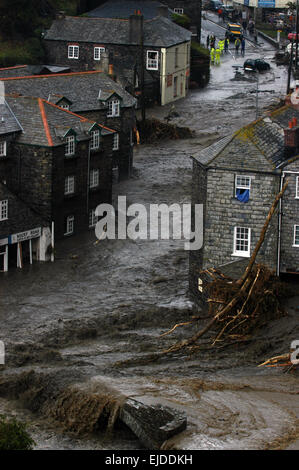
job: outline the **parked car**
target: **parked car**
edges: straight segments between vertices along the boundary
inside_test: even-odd
[[[247,59],[244,63],[243,67],[245,71],[246,70],[261,71],[266,71],[270,69],[270,64],[266,62],[262,59]]]
[[[243,30],[241,25],[232,23],[229,23],[227,26],[226,36],[231,40],[238,38],[242,39],[243,34]]]
[[[223,9],[223,3],[217,0],[210,0],[208,4],[208,9],[212,10],[213,11],[218,11],[219,9]]]

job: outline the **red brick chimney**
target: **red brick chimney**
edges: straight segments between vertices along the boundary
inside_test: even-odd
[[[293,117],[289,122],[288,126],[289,127],[284,129],[285,154],[286,158],[288,158],[296,155],[299,151],[299,128],[296,117]]]

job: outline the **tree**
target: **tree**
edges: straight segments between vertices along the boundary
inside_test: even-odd
[[[34,445],[36,444],[29,434],[26,429],[27,428],[26,424],[18,421],[14,418],[9,420],[4,416],[0,414],[0,451],[7,450],[32,450]]]

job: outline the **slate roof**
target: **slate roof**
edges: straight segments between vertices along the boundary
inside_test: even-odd
[[[65,73],[71,70],[69,66],[63,66],[41,65],[18,65],[12,67],[0,68],[0,77],[2,78],[17,77],[35,75],[55,73]]]
[[[113,18],[120,18],[124,19],[129,18],[129,16],[133,14],[135,10],[140,10],[142,15],[143,15],[144,19],[149,19],[153,18],[157,15],[157,11],[158,7],[163,6],[163,3],[156,1],[126,0],[110,0],[98,7],[88,12],[86,16],[90,17]],[[171,19],[172,12],[169,8],[169,19]]]
[[[3,135],[12,133],[17,132],[21,132],[22,128],[18,120],[10,108],[7,102],[4,99],[4,101],[0,106],[0,136]]]
[[[285,155],[284,134],[284,129],[288,127],[289,121],[295,116],[299,123],[299,111],[290,105],[284,106],[273,112],[249,124],[233,134],[222,139],[210,146],[202,150],[192,157],[204,166],[211,166],[218,167],[217,159],[225,154],[229,159],[230,148],[234,154],[239,149],[241,156],[244,151],[244,143],[247,147],[247,152],[255,151],[271,165],[272,169],[276,169],[289,162]],[[219,166],[223,166],[222,162]]]
[[[133,107],[136,103],[136,99],[122,88],[122,87],[100,71],[92,71],[88,72],[76,72],[64,74],[57,74],[9,78],[2,79],[5,85],[5,92],[9,94],[16,93],[26,96],[33,96],[42,98],[48,100],[50,96],[53,103],[53,95],[58,94],[56,104],[60,101],[62,96],[66,98],[71,104],[71,111],[78,113],[85,111],[95,111],[107,107],[105,103],[98,99],[100,90],[103,95],[108,91],[107,97],[112,90],[121,97],[121,107]]]
[[[14,114],[21,123],[23,132],[18,137],[18,142],[49,147],[60,145],[63,143],[62,137],[71,129],[75,130],[77,140],[85,140],[89,139],[89,130],[94,126],[94,122],[76,114],[60,108],[54,104],[40,98],[20,96],[16,97],[11,96],[7,96],[6,99]],[[101,129],[101,135],[113,134],[115,131],[99,124],[98,125]]]
[[[51,28],[45,33],[44,40],[56,40],[65,41],[88,42],[106,44],[136,45],[137,43],[130,41],[130,29],[129,20],[125,19],[105,18],[73,17],[66,16],[65,18],[53,21]],[[160,16],[144,21],[144,45],[147,47],[169,47],[191,40],[191,32],[177,25],[167,18]]]

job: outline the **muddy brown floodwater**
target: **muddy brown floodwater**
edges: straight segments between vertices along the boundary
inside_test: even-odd
[[[105,401],[112,397],[116,406],[125,395],[149,404],[162,403],[186,411],[189,425],[184,432],[164,443],[164,449],[255,449],[298,448],[299,424],[298,374],[282,374],[280,369],[260,369],[255,366],[270,356],[288,351],[292,340],[299,339],[298,317],[299,311],[299,297],[294,297],[287,302],[288,316],[274,322],[260,330],[246,346],[226,348],[212,352],[204,349],[190,357],[182,353],[153,360],[154,354],[192,332],[187,328],[179,328],[171,335],[159,336],[178,322],[187,320],[198,311],[188,297],[188,253],[184,249],[182,241],[125,240],[96,242],[94,232],[58,243],[55,263],[37,264],[19,271],[11,271],[1,278],[0,301],[1,340],[6,344],[6,365],[1,369],[0,388],[0,412],[28,421],[38,449],[140,449],[140,443],[128,429],[119,426],[112,432],[105,433],[98,428],[98,417]],[[131,179],[115,186],[114,197],[125,194],[128,203],[181,203],[190,201],[191,175],[191,154],[255,119],[255,83],[231,81],[235,59],[230,53],[223,61],[221,67],[212,71],[211,84],[204,90],[191,90],[187,99],[175,103],[176,117],[173,122],[191,127],[197,135],[192,139],[140,146],[135,149],[134,173]],[[283,97],[286,85],[286,69],[272,64],[271,72],[260,77],[259,89],[270,90],[259,94],[259,112]],[[247,45],[247,56],[273,56],[274,52],[267,44],[257,49]],[[150,110],[147,114],[164,119],[172,106]]]

